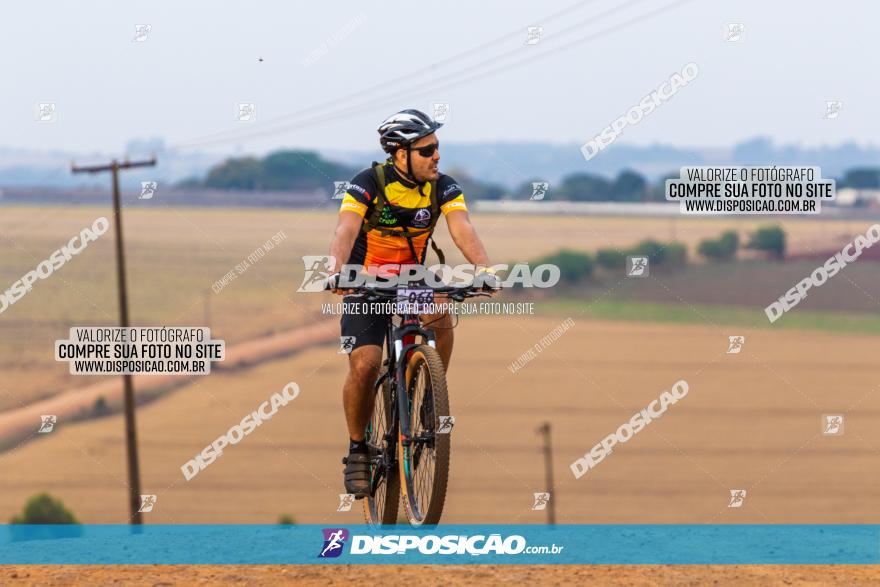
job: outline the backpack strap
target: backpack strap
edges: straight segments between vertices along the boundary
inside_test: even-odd
[[[376,194],[373,210],[369,217],[364,219],[362,230],[365,233],[379,228],[379,220],[383,209],[387,201],[385,194],[385,190],[386,184],[384,170],[384,165],[373,161],[372,167],[377,183],[379,187]]]
[[[437,246],[435,241],[432,236],[430,239],[431,246],[433,250],[437,256],[440,264],[443,265],[445,264],[445,257],[443,251]],[[422,264],[424,264],[424,260],[426,253],[422,260]],[[427,248],[425,252],[427,252]]]
[[[436,181],[430,182],[430,204],[431,216],[428,227],[421,229],[408,229],[404,227],[394,230],[380,226],[379,221],[387,201],[385,193],[386,181],[384,169],[384,164],[373,161],[372,167],[378,187],[372,212],[364,221],[362,225],[362,232],[366,233],[375,230],[383,236],[401,236],[407,239],[413,258],[418,259],[412,240],[415,237],[427,234],[433,250],[437,254],[441,264],[445,262],[444,255],[432,238],[432,234],[440,215],[440,207]],[[427,242],[420,262],[423,265],[427,252]]]
[[[430,233],[429,238],[432,249],[437,256],[440,264],[445,264],[445,257],[442,250],[437,245],[433,236],[433,231],[441,213],[440,209],[439,198],[437,191],[437,182],[433,180],[430,184],[431,218],[429,228]],[[427,242],[426,244],[420,264],[424,264],[425,259],[427,255]]]

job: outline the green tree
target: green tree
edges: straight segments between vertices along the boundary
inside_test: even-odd
[[[735,257],[739,247],[739,234],[734,230],[724,231],[720,237],[719,240],[729,257]]]
[[[309,151],[286,150],[272,153],[266,156],[263,161],[262,188],[272,190],[310,190],[322,188],[329,191],[333,186],[332,182],[348,180],[354,175],[354,171],[346,167],[322,159],[318,153]]]
[[[597,264],[604,269],[611,271],[625,269],[627,253],[626,251],[614,248],[602,248],[597,251],[596,260]]]
[[[714,239],[708,238],[700,241],[698,245],[697,252],[706,259],[720,260],[725,258],[723,247],[719,239]]]
[[[212,168],[208,173],[204,183],[208,187],[223,189],[254,190],[260,189],[273,190],[300,190],[304,191],[320,189],[330,191],[333,187],[332,181],[342,181],[350,179],[356,173],[351,168],[322,159],[316,152],[291,150],[273,152],[261,160],[252,157],[229,159]]]
[[[575,283],[591,277],[594,270],[594,262],[592,258],[588,253],[565,249],[553,253],[542,257],[530,263],[531,268],[541,264],[552,264],[559,267],[561,275],[559,281],[569,283]]]
[[[663,264],[666,258],[666,246],[662,243],[652,239],[645,239],[637,244],[630,252],[630,254],[635,255],[648,256],[650,264],[657,265]]]
[[[684,267],[687,263],[687,247],[685,244],[677,242],[669,242],[665,248],[665,253],[664,266],[668,268],[677,268]]]
[[[11,524],[80,524],[72,513],[66,508],[62,501],[53,497],[47,493],[41,493],[31,497],[27,502],[22,514],[12,518]]]
[[[725,231],[718,239],[705,239],[700,242],[698,246],[698,253],[702,256],[708,259],[721,260],[728,260],[734,258],[739,247],[739,237],[736,231]]]
[[[262,164],[257,158],[244,158],[240,159],[230,159],[216,166],[209,171],[204,183],[208,187],[223,189],[253,190],[259,188],[262,175]]]
[[[751,236],[745,248],[766,252],[771,258],[780,259],[784,258],[786,247],[786,235],[783,229],[778,225],[759,227]]]
[[[642,201],[646,199],[648,183],[643,176],[631,170],[622,170],[615,180],[611,188],[611,192],[612,199],[620,201]]]
[[[856,168],[845,171],[845,174],[838,187],[844,187],[870,189],[880,188],[880,169],[876,168]]]
[[[611,183],[606,179],[600,176],[586,173],[579,173],[570,175],[565,177],[558,191],[558,195],[562,198],[574,201],[601,201],[609,199],[611,192]]]
[[[665,187],[667,179],[679,179],[679,172],[670,172],[660,178],[655,182],[649,185],[647,189],[647,200],[654,202],[665,202]]]

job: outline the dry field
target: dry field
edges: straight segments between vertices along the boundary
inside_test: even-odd
[[[572,312],[575,326],[514,375],[507,367],[568,315],[521,318],[480,317],[461,321],[450,376],[454,416],[453,466],[444,523],[542,523],[545,514],[531,511],[532,492],[545,490],[537,427],[547,420],[553,425],[556,514],[563,523],[878,523],[878,467],[880,398],[876,382],[876,339],[870,336],[793,332],[731,330],[723,326],[604,322],[584,319]],[[347,359],[335,347],[326,346],[235,373],[216,373],[138,409],[144,492],[158,495],[157,507],[147,518],[154,523],[275,523],[280,514],[292,514],[298,523],[357,523],[360,512],[337,513],[345,435],[339,395]],[[66,426],[0,456],[0,520],[13,516],[33,492],[47,490],[62,498],[85,523],[119,523],[127,521],[122,419],[119,415]],[[299,397],[188,483],[179,467],[292,379],[303,389]],[[690,394],[578,481],[568,465],[680,379],[688,381]],[[845,414],[845,432],[841,437],[821,435],[821,416],[827,413]],[[745,334],[747,343],[740,354],[726,354],[729,334]],[[728,508],[729,489],[748,490],[743,508]]]
[[[159,207],[155,210],[129,209],[124,211],[131,321],[137,325],[210,325],[218,336],[233,344],[313,321],[316,316],[320,296],[292,295],[303,277],[301,255],[326,253],[335,220],[333,211],[176,208]],[[111,230],[46,280],[39,281],[31,292],[0,315],[0,411],[94,382],[94,378],[69,376],[66,365],[53,361],[53,344],[73,326],[115,324],[118,318]],[[601,218],[480,214],[473,219],[493,259],[498,262],[528,260],[562,247],[591,250],[604,246],[629,246],[644,238],[678,239],[691,245],[731,227],[745,233],[763,221],[759,219],[695,219]],[[0,207],[0,289],[4,290],[97,218],[110,213],[108,208],[84,207]],[[784,221],[793,251],[812,250],[864,229],[858,222],[831,222],[797,219]],[[236,266],[280,230],[287,237],[258,262],[239,275]],[[443,227],[438,228],[438,240],[452,262],[461,260]],[[212,285],[231,270],[238,276],[218,293],[212,292]]]

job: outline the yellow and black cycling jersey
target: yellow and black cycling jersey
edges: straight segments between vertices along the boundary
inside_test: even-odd
[[[412,238],[412,250],[406,237],[391,234],[383,236],[382,231],[400,232],[404,230],[423,230],[431,225],[431,182],[423,184],[420,193],[418,184],[414,184],[402,178],[391,163],[384,163],[386,205],[382,209],[378,227],[384,230],[361,231],[354,244],[347,264],[361,264],[367,268],[388,264],[417,264],[424,256],[429,236],[427,232]],[[369,168],[357,174],[351,181],[340,207],[340,213],[346,211],[357,213],[366,222],[373,210],[379,185],[373,169]],[[462,191],[454,179],[441,173],[436,183],[438,204],[443,215],[456,210],[467,210]],[[413,259],[413,250],[418,255],[418,259]]]

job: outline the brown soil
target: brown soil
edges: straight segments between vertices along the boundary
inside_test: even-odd
[[[180,585],[218,585],[241,584],[261,586],[291,585],[310,586],[371,584],[381,581],[383,585],[440,585],[449,586],[484,585],[630,585],[634,586],[723,584],[746,587],[772,585],[880,585],[880,570],[875,566],[615,566],[606,565],[588,566],[563,565],[551,566],[478,565],[443,566],[403,565],[399,566],[311,565],[304,566],[242,565],[219,566],[203,565],[179,566],[144,565],[126,566],[20,566],[0,565],[0,583],[11,587],[120,584],[149,587],[168,587]]]

